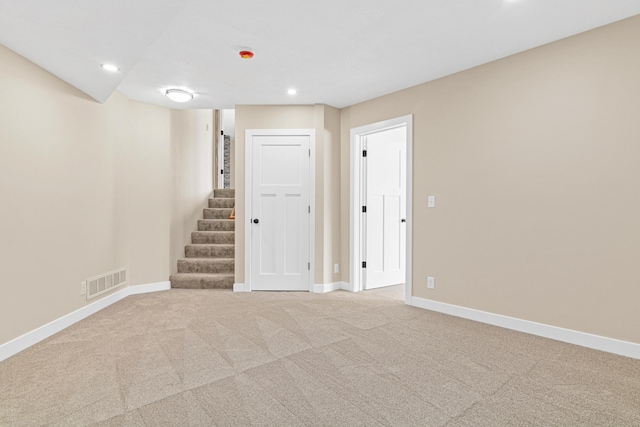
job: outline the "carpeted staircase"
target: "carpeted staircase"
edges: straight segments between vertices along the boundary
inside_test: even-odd
[[[192,233],[192,244],[185,247],[185,258],[178,260],[178,273],[170,276],[171,288],[202,289],[232,289],[234,281],[235,229],[235,220],[229,219],[235,203],[235,189],[215,189],[213,198],[209,200],[209,208],[204,210],[204,219],[198,221],[198,231]]]

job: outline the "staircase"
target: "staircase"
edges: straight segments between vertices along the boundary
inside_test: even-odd
[[[235,222],[229,218],[235,203],[235,189],[215,189],[213,198],[209,200],[209,208],[204,209],[204,219],[198,221],[198,231],[191,233],[192,244],[185,247],[185,258],[178,260],[178,273],[170,276],[171,288],[196,289],[232,289],[234,281],[235,229]]]

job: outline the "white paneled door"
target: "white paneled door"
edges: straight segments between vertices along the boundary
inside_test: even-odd
[[[252,171],[251,206],[247,216],[250,221],[247,229],[251,234],[250,284],[252,290],[310,291],[310,135],[265,135],[255,134],[250,136]]]
[[[363,159],[366,213],[363,213],[365,230],[364,257],[366,264],[364,271],[364,288],[369,289],[405,283],[406,215],[406,127],[402,126],[369,134],[364,138],[363,143],[367,155]]]

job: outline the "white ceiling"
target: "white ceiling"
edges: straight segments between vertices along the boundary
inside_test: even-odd
[[[288,0],[0,0],[0,43],[20,54],[101,102],[105,101],[116,88],[130,98],[173,108],[229,108],[237,104],[305,104],[324,103],[340,108],[460,71],[563,38],[640,13],[640,0],[322,0],[318,1]],[[186,104],[173,103],[162,94],[171,86],[196,92],[196,99]],[[243,60],[237,55],[241,47],[250,47],[256,53],[253,60]],[[122,70],[114,75],[105,71],[99,65],[105,62],[117,64]],[[299,89],[295,98],[285,93],[290,86]]]

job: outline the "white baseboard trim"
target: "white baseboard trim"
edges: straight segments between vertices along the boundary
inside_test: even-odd
[[[23,335],[4,344],[0,345],[0,362],[59,332],[95,313],[131,295],[161,291],[170,289],[170,282],[162,282],[151,284],[139,285],[126,287],[55,320]]]
[[[539,323],[468,308],[430,300],[416,297],[411,297],[409,305],[483,323],[518,331],[584,347],[603,351],[640,360],[640,344],[624,341]]]
[[[234,283],[233,288],[233,292],[251,292],[251,290],[249,286],[243,283]]]
[[[350,285],[344,282],[333,282],[335,283],[321,284],[314,284],[311,293],[327,293],[332,292],[338,290],[351,290]],[[234,283],[233,288],[233,292],[251,292],[250,288],[247,284],[241,283]]]
[[[163,291],[171,289],[171,284],[169,280],[165,282],[160,282],[148,284],[131,286],[125,289],[129,289],[129,295],[133,295]]]
[[[350,283],[346,282],[339,282],[341,285],[341,289],[347,291],[351,292],[355,292],[354,286]]]
[[[315,284],[313,288],[313,293],[327,293],[336,291],[342,289],[342,285],[341,282],[333,282],[335,283],[319,284]]]

